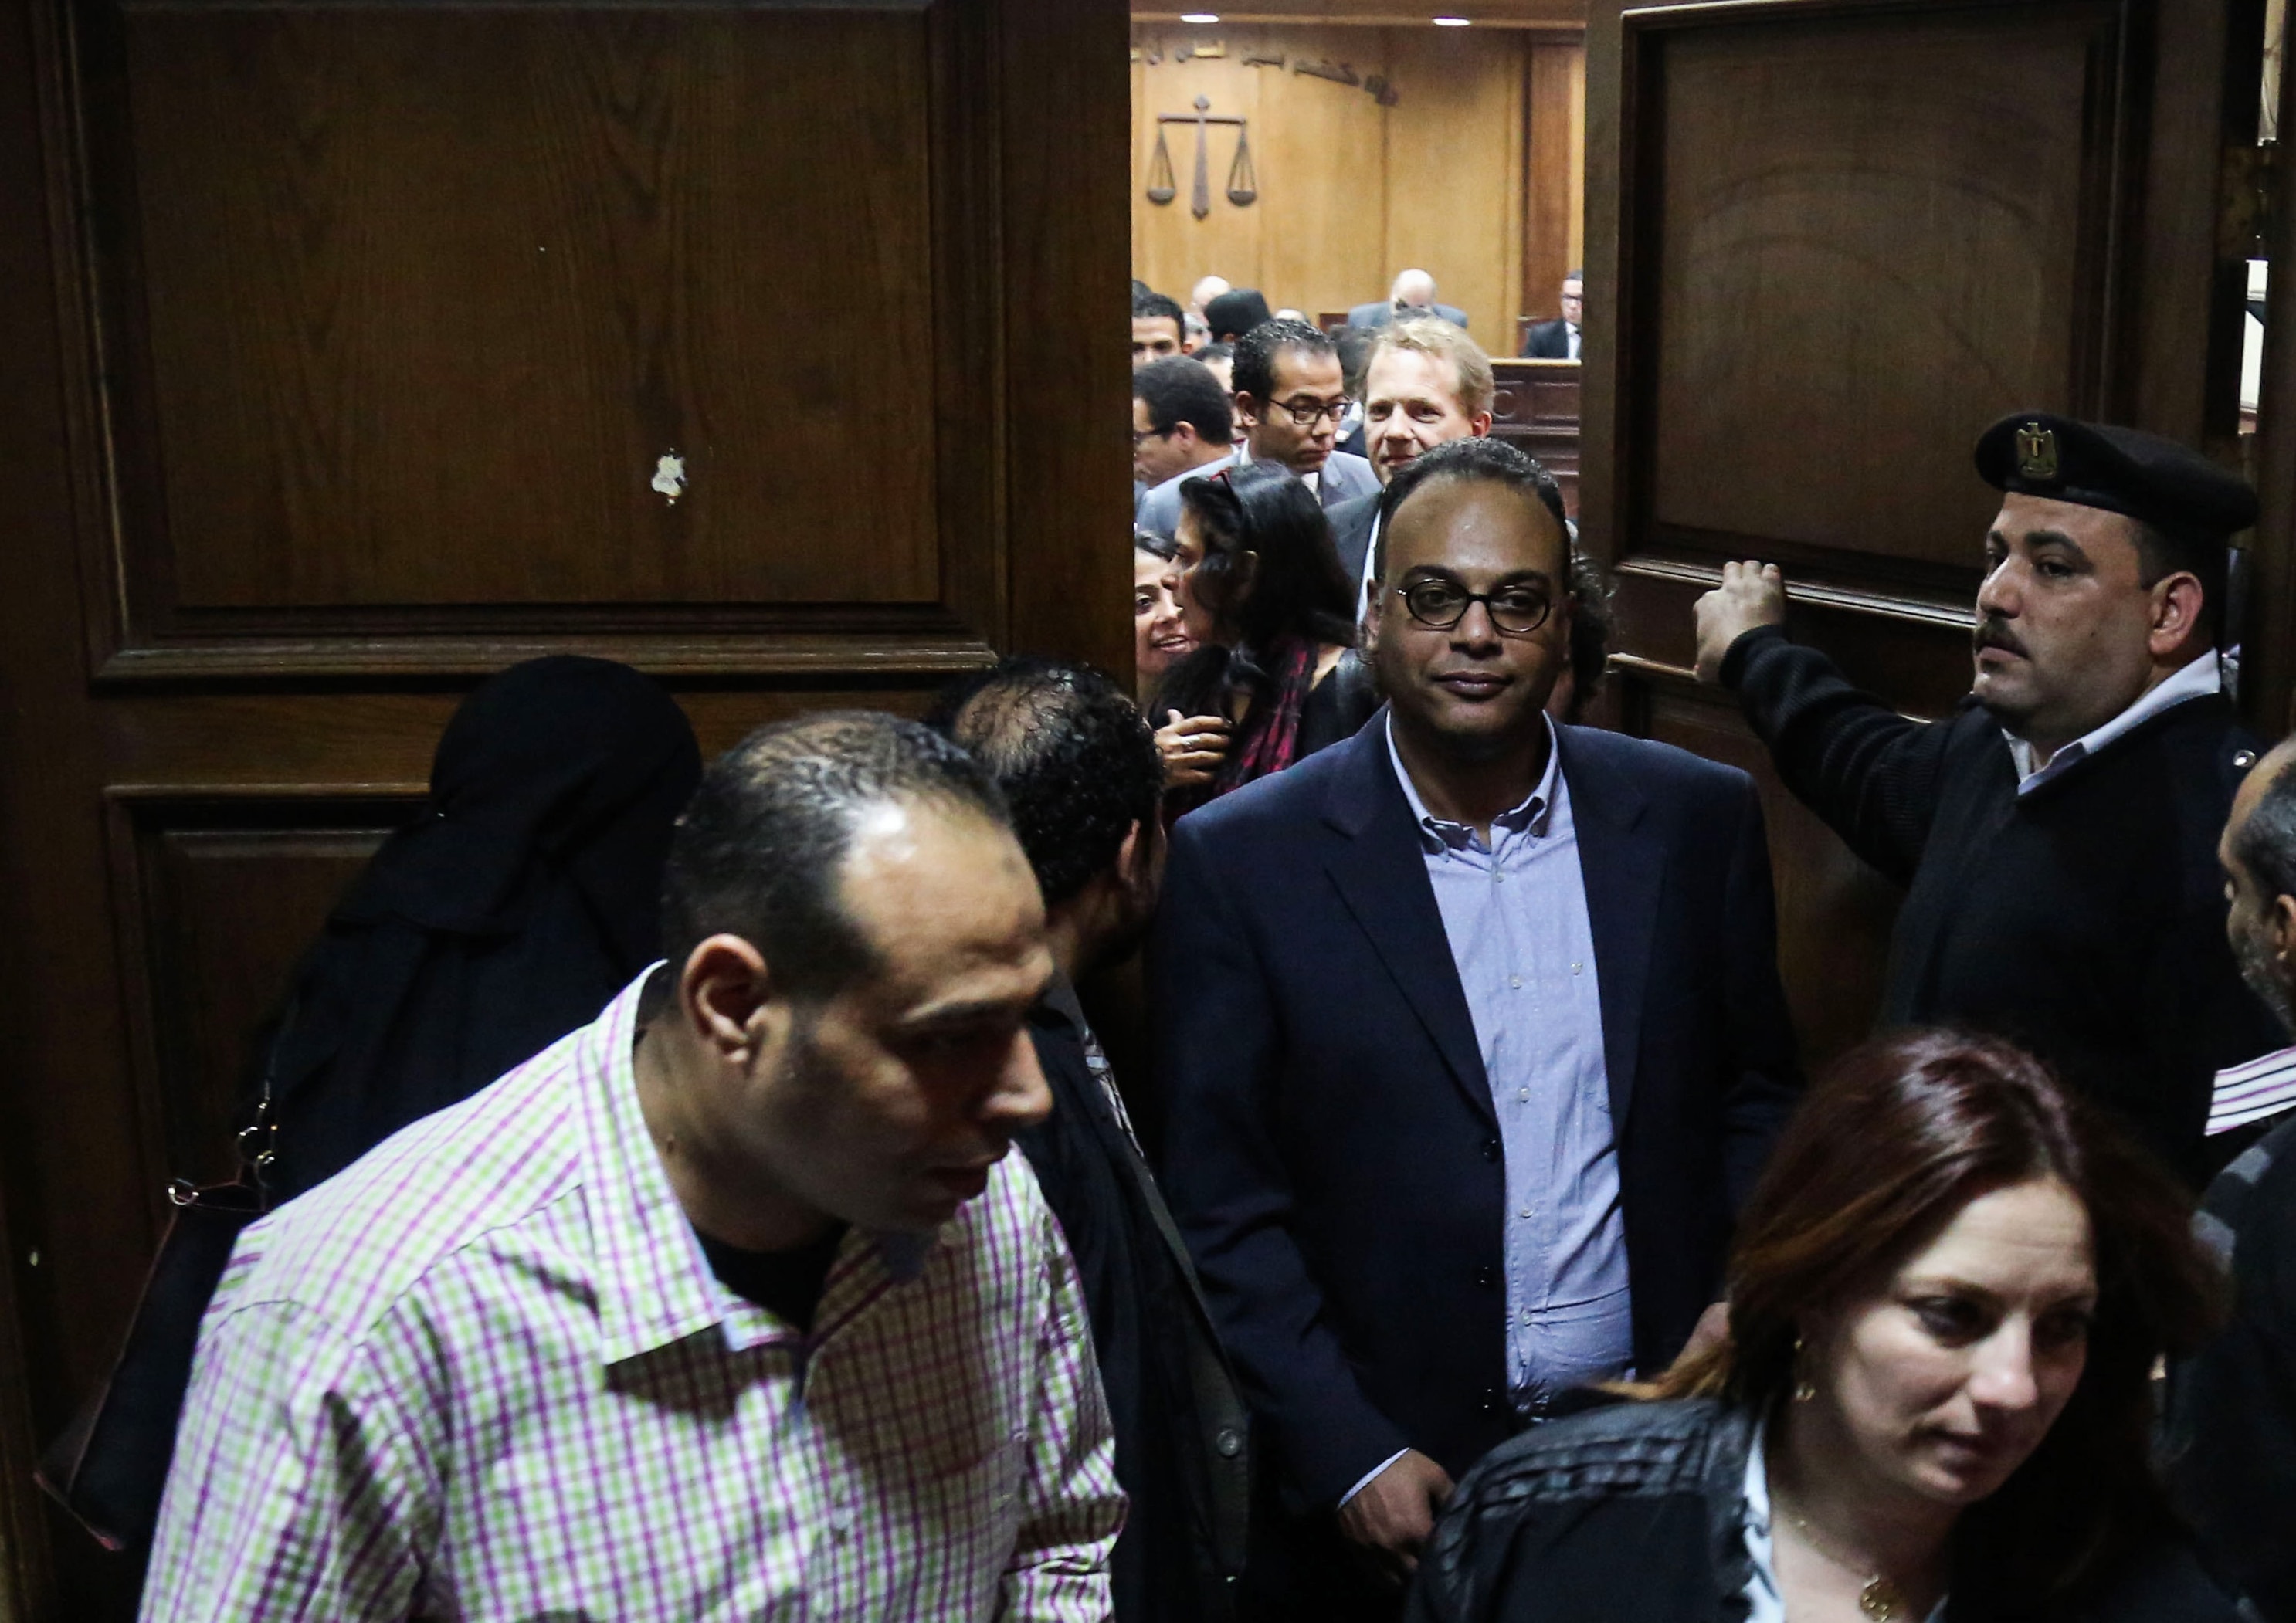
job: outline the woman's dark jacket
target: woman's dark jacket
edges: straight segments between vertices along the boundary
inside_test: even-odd
[[[1431,1537],[1406,1611],[1411,1623],[1734,1623],[1750,1613],[1743,1593],[1753,1571],[1744,1542],[1744,1478],[1756,1422],[1751,1413],[1706,1399],[1617,1404],[1534,1429],[1496,1447],[1465,1477]],[[1985,1606],[1981,1595],[1955,1594],[1947,1610],[1954,1623],[2234,1623],[2239,1615],[2179,1543],[2166,1539],[2120,1553],[2110,1574],[2084,1587],[2087,1601],[2015,1614]]]

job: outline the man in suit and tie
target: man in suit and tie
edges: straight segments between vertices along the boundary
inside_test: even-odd
[[[1493,1445],[1555,1411],[1570,1388],[1668,1365],[1719,1292],[1729,1227],[1797,1094],[1793,1039],[1775,966],[1774,906],[1761,813],[1747,775],[1658,743],[1551,722],[1542,709],[1568,656],[1570,547],[1553,479],[1504,441],[1464,438],[1417,456],[1387,485],[1371,651],[1390,704],[1352,739],[1210,804],[1177,824],[1152,954],[1152,1007],[1161,1012],[1159,1070],[1170,1103],[1166,1188],[1256,1416],[1285,1504],[1261,1571],[1301,1618],[1384,1618],[1454,1480]]]
[[[1453,439],[1488,434],[1495,381],[1488,356],[1463,330],[1434,319],[1420,318],[1392,323],[1374,334],[1363,372],[1365,445],[1375,476],[1382,487],[1423,452]],[[1344,572],[1362,583],[1359,608],[1369,600],[1372,584],[1372,546],[1381,493],[1374,491],[1330,510],[1334,544]]]
[[[1466,315],[1456,307],[1436,302],[1436,283],[1429,272],[1417,268],[1404,270],[1393,282],[1389,299],[1356,306],[1349,311],[1349,325],[1362,328],[1383,327],[1399,316],[1423,314],[1439,317],[1464,330],[1470,324]]]
[[[1523,357],[1578,360],[1581,357],[1581,329],[1584,314],[1584,273],[1575,269],[1570,272],[1561,285],[1561,318],[1538,324],[1530,329],[1521,353]]]
[[[1234,412],[1244,429],[1244,438],[1231,456],[1209,461],[1151,488],[1137,505],[1136,526],[1169,537],[1176,534],[1180,513],[1179,487],[1185,480],[1206,476],[1227,465],[1268,461],[1285,466],[1308,485],[1327,512],[1351,498],[1377,490],[1377,481],[1366,459],[1335,451],[1339,422],[1349,406],[1333,340],[1305,322],[1271,319],[1249,331],[1237,343],[1233,365]]]

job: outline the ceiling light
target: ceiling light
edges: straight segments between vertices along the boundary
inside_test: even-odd
[[[1217,24],[1220,20],[1218,14],[1198,12],[1182,14],[1179,20],[1185,23],[1194,25]]]
[[[1472,19],[1456,16],[1438,16],[1431,20],[1434,25],[1439,27],[1459,28],[1470,26]]]

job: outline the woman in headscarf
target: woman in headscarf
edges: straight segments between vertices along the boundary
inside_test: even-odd
[[[514,666],[479,685],[450,719],[435,755],[428,803],[414,822],[384,842],[299,964],[271,1039],[258,1045],[256,1071],[268,1074],[275,1157],[265,1177],[275,1204],[317,1184],[408,1122],[461,1100],[586,1021],[657,955],[660,876],[674,824],[699,780],[701,758],[679,705],[653,680],[611,660],[554,655]]]

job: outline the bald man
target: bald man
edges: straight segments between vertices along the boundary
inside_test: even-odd
[[[1349,315],[1349,326],[1376,329],[1386,325],[1399,314],[1431,313],[1464,330],[1470,322],[1464,311],[1436,301],[1436,282],[1426,270],[1413,268],[1401,272],[1392,283],[1389,299],[1383,302],[1375,301],[1355,307]]]

